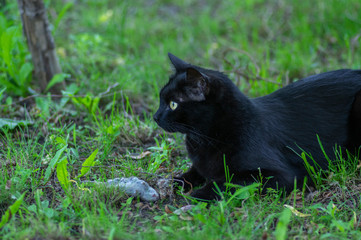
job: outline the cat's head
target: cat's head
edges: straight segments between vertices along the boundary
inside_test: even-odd
[[[190,64],[180,59],[169,53],[168,55],[172,64],[174,65],[175,72],[170,78],[168,83],[164,86],[160,92],[160,103],[159,108],[154,115],[154,119],[160,127],[167,131],[172,132],[190,133],[195,130],[197,131],[208,128],[215,114],[214,104],[211,104],[215,98],[214,95],[215,89],[214,82],[215,74],[225,76],[218,72],[204,69]]]

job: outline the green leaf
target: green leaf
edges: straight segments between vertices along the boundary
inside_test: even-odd
[[[7,97],[5,101],[8,106],[12,105],[13,102],[12,97],[8,96],[10,97]]]
[[[277,240],[282,240],[287,239],[287,232],[289,223],[291,219],[292,213],[290,209],[286,208],[282,211],[282,212],[277,224],[275,232],[275,236]]]
[[[65,190],[67,190],[69,186],[69,175],[67,170],[67,166],[68,162],[66,157],[63,157],[59,162],[57,165],[57,170],[56,168],[57,173],[57,177],[59,181],[64,189]]]
[[[50,115],[50,109],[52,102],[52,100],[49,93],[47,98],[41,97],[37,97],[35,98],[36,106],[41,110],[40,112],[40,116],[45,117],[43,118],[48,118]]]
[[[32,212],[37,213],[37,208],[35,204],[30,205],[28,208],[27,206],[27,210],[31,211]]]
[[[49,218],[51,218],[55,216],[56,214],[55,210],[50,208],[45,208],[43,211],[45,215]]]
[[[58,162],[63,152],[66,150],[67,146],[66,144],[64,147],[57,151],[55,155],[51,161],[50,162],[46,170],[45,175],[45,181],[47,182],[51,174],[52,170]]]
[[[227,202],[228,205],[230,203],[235,198],[239,200],[241,199],[243,200],[251,196],[251,193],[255,192],[261,184],[259,183],[254,183],[250,185],[240,187],[239,185],[236,185],[229,183],[224,184],[229,187],[233,187],[237,189],[233,195],[232,193],[232,195]]]
[[[89,94],[88,94],[84,97],[72,98],[72,101],[77,105],[80,107],[84,106],[88,111],[90,113],[95,113],[98,107],[99,101],[100,101],[100,97],[95,97]]]
[[[7,77],[5,77],[2,75],[0,75],[0,84],[5,87],[7,87],[9,92],[10,92],[14,89],[17,89],[18,87],[7,79]],[[0,72],[5,72],[5,70],[0,69]],[[7,72],[7,69],[6,70]]]
[[[0,102],[2,98],[2,95],[5,91],[7,89],[5,86],[4,88],[0,89]]]
[[[99,104],[100,98],[98,97],[94,97],[91,102],[91,106],[89,110],[90,110],[90,113],[95,113]]]
[[[6,127],[13,129],[18,126],[24,126],[33,124],[34,123],[24,120],[15,120],[3,118],[0,118],[0,129]]]
[[[4,32],[8,25],[8,22],[6,18],[3,13],[0,13],[0,33]]]
[[[47,91],[53,86],[58,83],[63,82],[69,75],[64,73],[61,73],[54,75],[50,82],[48,84],[45,90],[46,91]]]
[[[60,102],[59,107],[62,108],[70,101],[71,97],[79,91],[79,87],[75,84],[73,83],[69,85],[67,85],[65,90],[61,90],[63,97]]]
[[[56,31],[56,29],[57,29],[60,22],[66,13],[68,9],[69,9],[75,4],[71,2],[68,2],[61,10],[58,15],[54,22],[55,22],[54,25],[54,31]]]
[[[79,86],[78,86],[74,83],[69,84],[71,85],[67,85],[65,90],[61,90],[63,95],[72,96],[76,94],[80,89]]]
[[[7,65],[9,74],[14,78],[15,78],[15,68],[12,59],[12,50],[16,41],[13,40],[16,33],[17,33],[18,29],[18,27],[12,26],[14,27],[10,27],[5,31],[4,31],[1,37],[1,43],[2,53],[2,57],[6,65]]]
[[[18,85],[20,86],[25,85],[25,83],[30,73],[32,72],[33,68],[32,64],[28,63],[24,63],[21,67],[19,71],[19,77],[18,81],[19,79]]]
[[[18,210],[23,201],[24,197],[26,193],[26,192],[22,194],[19,199],[16,200],[14,204],[11,205],[2,217],[0,224],[0,228],[2,228],[12,217]]]
[[[96,156],[98,152],[98,149],[97,149],[83,162],[81,170],[81,173],[78,177],[77,175],[77,179],[78,179],[83,176],[88,172],[90,171],[90,167],[93,166],[94,166],[95,162],[95,160],[94,162]]]

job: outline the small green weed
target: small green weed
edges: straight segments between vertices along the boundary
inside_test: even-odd
[[[33,69],[32,64],[27,61],[27,57],[28,53],[26,45],[23,40],[22,33],[20,25],[13,25],[13,23],[7,20],[3,13],[0,13],[0,81],[0,85],[6,87],[8,92],[16,96],[24,96],[29,93],[28,89],[30,85],[32,75],[31,74]]]

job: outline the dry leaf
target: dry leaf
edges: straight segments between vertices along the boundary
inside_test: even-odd
[[[230,217],[237,217],[244,216],[245,214],[243,209],[241,208],[234,208],[234,211],[230,213]]]
[[[335,204],[333,202],[332,205],[333,209],[335,209],[335,211],[339,211],[339,210]]]
[[[286,204],[283,206],[291,210],[291,212],[295,215],[299,217],[308,217],[312,215],[310,214],[305,214],[300,212],[293,207],[289,205]]]
[[[142,202],[140,202],[136,204],[135,205],[136,208],[140,208],[144,207],[145,204]]]
[[[179,217],[180,219],[185,221],[189,221],[193,220],[193,217],[191,216],[179,215]]]
[[[181,208],[174,211],[174,214],[179,215],[182,213],[184,213],[192,209],[195,205],[186,205],[182,207]]]
[[[160,229],[154,229],[154,232],[158,234],[162,233],[164,232]]]
[[[6,184],[5,189],[9,190],[11,187],[11,180],[7,180]]]
[[[170,210],[168,206],[169,205],[165,205],[165,212],[169,214],[173,213],[174,212]]]
[[[355,228],[356,228],[358,224],[357,223],[357,216],[355,211],[353,211],[353,224]]]
[[[132,159],[136,160],[140,160],[150,155],[152,153],[149,151],[145,151],[138,155],[126,155],[128,156]]]

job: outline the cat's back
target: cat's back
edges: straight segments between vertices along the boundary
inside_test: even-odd
[[[343,69],[311,76],[300,80],[266,96],[252,99],[253,103],[258,107],[264,125],[268,129],[273,129],[270,135],[275,136],[270,140],[282,142],[284,146],[290,147],[296,151],[300,147],[318,158],[322,158],[322,153],[319,146],[316,135],[319,136],[328,153],[332,154],[331,150],[336,144],[343,145],[347,143],[349,131],[349,117],[353,102],[357,93],[361,91],[361,70],[353,70]]]
[[[271,108],[289,108],[291,109],[296,108],[300,111],[310,111],[319,107],[323,108],[332,105],[333,112],[335,111],[335,107],[343,105],[348,104],[353,100],[355,96],[361,89],[361,70],[340,69],[342,70],[339,70],[323,73],[307,77],[293,83],[270,94],[259,98],[253,99],[256,104]],[[302,105],[307,108],[301,108]],[[311,107],[308,110],[307,106]]]

